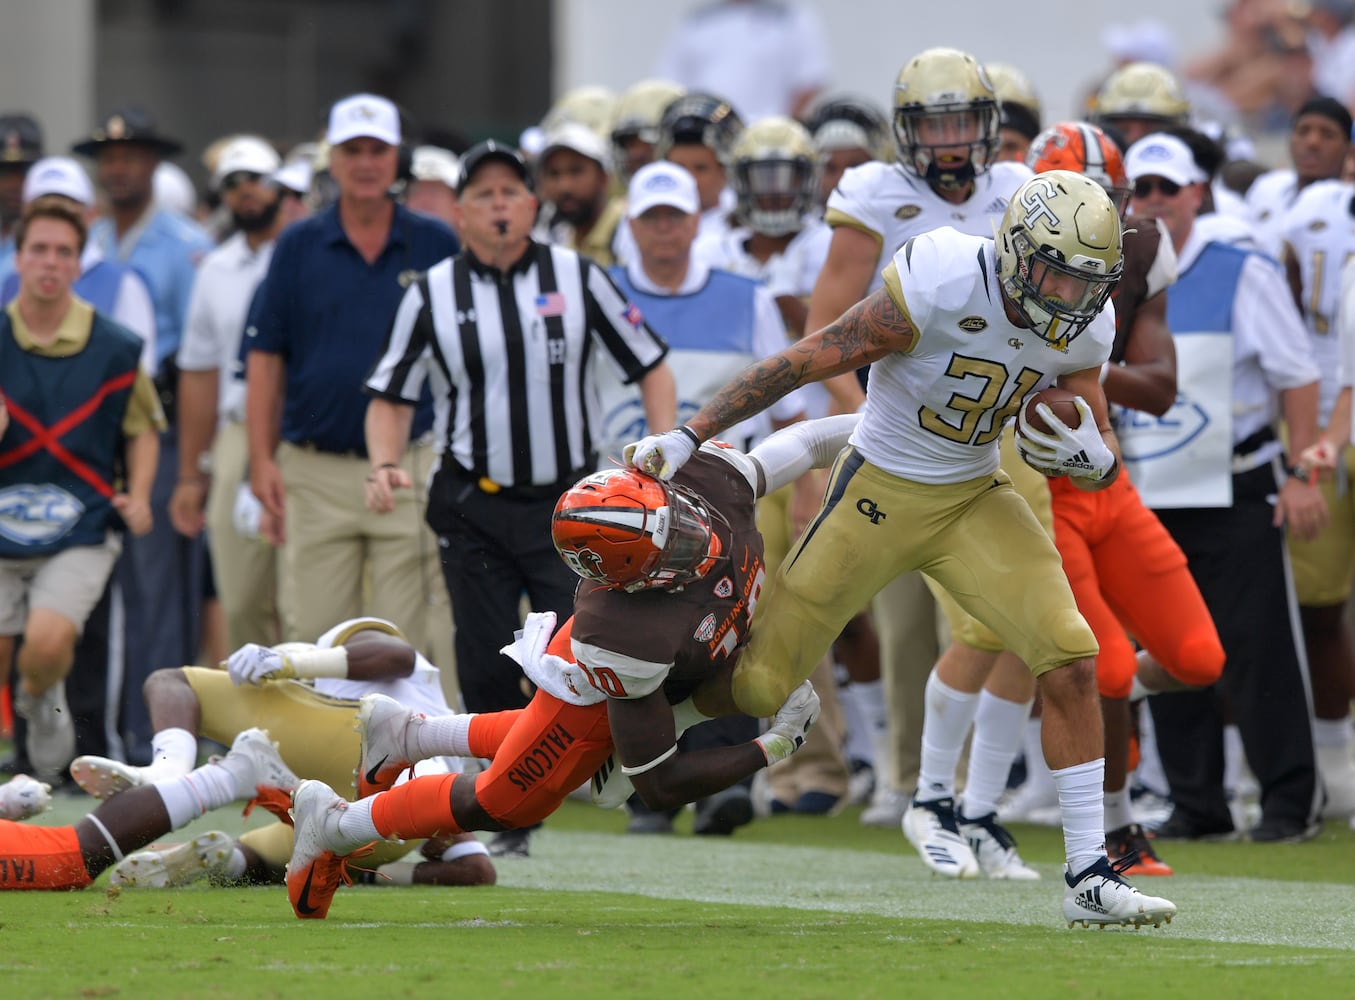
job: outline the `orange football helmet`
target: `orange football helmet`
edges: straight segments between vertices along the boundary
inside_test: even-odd
[[[630,592],[651,589],[677,590],[707,575],[722,555],[722,543],[713,528],[711,512],[703,500],[693,492],[630,468],[605,470],[585,477],[563,494],[552,517],[552,541],[563,560],[581,577]]]
[[[1036,173],[1061,169],[1083,174],[1103,186],[1122,216],[1130,190],[1121,152],[1116,144],[1096,125],[1079,121],[1058,122],[1044,130],[1033,141],[1025,162]]]

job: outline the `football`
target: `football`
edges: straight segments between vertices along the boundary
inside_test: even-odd
[[[1076,394],[1057,387],[1048,387],[1028,396],[1024,408],[1026,422],[1036,430],[1046,433],[1053,431],[1036,409],[1038,404],[1043,403],[1049,407],[1057,418],[1070,428],[1077,428],[1081,421],[1081,414],[1074,402]]]

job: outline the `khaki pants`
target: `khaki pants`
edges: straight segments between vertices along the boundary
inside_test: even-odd
[[[413,444],[401,462],[415,486],[396,492],[394,512],[373,514],[365,506],[364,491],[369,465],[366,459],[314,451],[283,443],[277,455],[286,490],[286,540],[281,552],[280,590],[285,640],[312,642],[339,621],[367,614],[395,623],[410,641],[441,669],[444,678],[455,677],[450,606],[441,574],[437,540],[425,523],[426,486],[433,457],[431,445]],[[459,691],[445,691],[452,706],[458,705]]]
[[[212,450],[212,480],[206,511],[208,534],[207,539],[217,591],[224,612],[228,650],[232,651],[249,642],[272,645],[280,641],[280,624],[278,606],[278,562],[276,549],[267,542],[240,536],[233,525],[233,512],[238,490],[245,476],[248,458],[247,438],[243,424],[228,421],[220,427]]]

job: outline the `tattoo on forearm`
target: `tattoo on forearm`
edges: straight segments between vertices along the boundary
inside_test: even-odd
[[[704,439],[764,410],[796,388],[870,363],[895,350],[908,350],[916,331],[887,294],[882,290],[867,297],[815,335],[800,341],[784,351],[748,367],[707,403],[688,424]]]

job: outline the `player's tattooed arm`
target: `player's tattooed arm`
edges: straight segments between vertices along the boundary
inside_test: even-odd
[[[894,351],[908,352],[916,340],[916,330],[883,288],[854,305],[836,321],[782,351],[746,368],[722,389],[686,424],[703,440],[763,410],[802,385],[850,372],[880,359]]]

